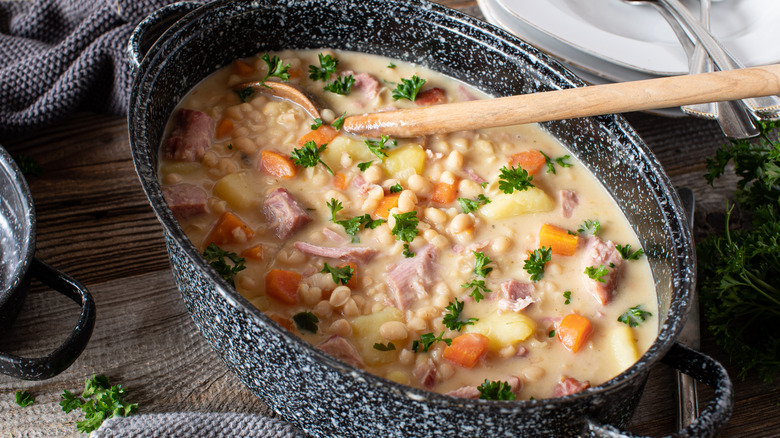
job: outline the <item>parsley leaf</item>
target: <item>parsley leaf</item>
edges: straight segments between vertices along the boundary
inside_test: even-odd
[[[569,305],[571,302],[571,292],[572,291],[568,290],[563,293],[563,296],[565,299],[564,305]]]
[[[323,89],[337,94],[343,95],[347,95],[350,93],[351,89],[355,82],[353,75],[349,75],[347,76],[343,76],[336,79],[332,82],[326,85]]]
[[[431,346],[436,342],[440,341],[444,342],[449,346],[452,342],[452,338],[443,338],[444,330],[437,337],[432,333],[428,333],[422,334],[419,341],[415,340],[412,345],[412,349],[416,354],[419,350],[420,345],[422,345],[422,352],[428,352]]]
[[[473,200],[465,198],[457,198],[463,212],[467,214],[476,211],[480,206],[492,202],[483,194],[479,194],[476,200]]]
[[[396,68],[396,65],[392,62],[387,65],[387,68],[392,69]]]
[[[548,338],[553,338],[555,335],[555,330],[552,330],[548,332]]]
[[[360,163],[357,166],[359,170],[364,172],[370,167],[373,162],[373,161],[374,160],[366,162]]]
[[[557,164],[562,167],[567,168],[573,165],[565,161],[571,157],[569,155],[565,155],[561,157],[554,158],[554,159],[548,156],[543,152],[539,151],[545,158],[545,163],[547,167],[546,173],[551,173],[555,174],[557,173],[554,165]]]
[[[412,101],[414,101],[421,88],[426,82],[426,80],[413,75],[411,79],[401,79],[401,84],[398,84],[395,90],[393,91],[392,96],[394,100],[405,99]]]
[[[43,169],[37,161],[30,157],[24,154],[20,154],[13,156],[13,158],[20,170],[23,175],[33,175],[39,178],[43,173]]]
[[[110,386],[107,376],[101,375],[85,380],[85,388],[82,394],[83,399],[66,390],[63,393],[60,405],[67,414],[76,409],[81,409],[85,416],[84,420],[76,422],[77,430],[83,433],[88,433],[97,429],[105,419],[116,417],[124,417],[135,413],[138,408],[138,403],[126,403],[122,398],[126,391],[119,385]]]
[[[381,343],[375,343],[373,346],[374,349],[381,351],[391,351],[396,350],[395,346],[392,342],[388,342],[386,345]]]
[[[346,113],[343,113],[342,115],[332,122],[331,126],[335,129],[337,130],[341,130],[343,126],[346,115]]]
[[[321,118],[315,118],[314,121],[314,123],[310,126],[311,130],[316,130],[320,127],[321,127],[323,122]]]
[[[327,164],[323,162],[319,154],[326,149],[327,143],[323,144],[319,148],[315,141],[307,141],[304,146],[293,150],[291,158],[295,164],[305,167],[314,167],[321,163],[332,176],[334,174]]]
[[[510,194],[514,192],[514,190],[523,191],[535,186],[531,183],[534,177],[521,167],[512,167],[508,168],[505,166],[500,169],[499,184],[499,189],[506,194]]]
[[[608,268],[603,265],[599,265],[599,267],[597,268],[593,266],[586,267],[584,273],[588,275],[588,277],[599,282],[605,283],[603,277],[609,273]]]
[[[240,90],[233,90],[237,95],[242,103],[245,103],[254,95],[255,91],[253,87],[247,87]]]
[[[27,391],[18,390],[15,394],[15,403],[21,407],[26,407],[33,404],[35,400],[33,396]]]
[[[403,251],[402,253],[406,258],[410,258],[415,256],[415,254],[410,248],[409,243],[405,243],[403,246]]]
[[[616,248],[620,254],[623,259],[630,260],[638,260],[640,256],[644,254],[642,247],[636,251],[632,253],[630,247],[632,246],[629,244],[624,245],[626,246],[616,245]]]
[[[396,184],[390,187],[389,190],[391,194],[394,193],[399,193],[403,191],[403,188],[400,183],[396,183]]]
[[[385,153],[386,148],[386,144],[389,139],[389,137],[383,134],[379,140],[364,139],[364,142],[370,151],[375,155],[381,159],[385,159],[388,155]]]
[[[335,222],[335,218],[337,213],[341,210],[343,209],[342,203],[334,198],[331,198],[331,200],[327,202],[326,201],[326,206],[329,208],[331,215],[330,221]]]
[[[487,378],[477,389],[479,390],[480,394],[479,398],[489,400],[515,400],[516,396],[512,391],[512,387],[508,382],[500,381],[490,381]]]
[[[492,262],[484,253],[474,251],[473,253],[476,259],[474,274],[479,277],[485,278],[494,268],[486,266]]]
[[[546,263],[551,260],[551,247],[543,247],[533,251],[525,261],[524,264],[523,269],[531,275],[530,279],[535,282],[543,278],[544,276],[544,270]]]
[[[206,260],[217,272],[221,276],[232,286],[235,287],[234,278],[235,275],[246,268],[244,258],[240,257],[234,252],[230,252],[223,250],[213,242],[204,250],[203,255]],[[226,262],[225,258],[229,259],[232,263],[232,266]]]
[[[315,81],[317,80],[328,81],[331,75],[335,73],[339,62],[338,59],[328,54],[323,55],[321,52],[318,56],[320,66],[309,65],[309,78]]]
[[[414,240],[418,233],[417,227],[419,220],[416,215],[416,211],[410,211],[410,212],[399,214],[393,214],[395,222],[392,233],[397,239],[408,243]]]
[[[485,280],[481,280],[473,279],[471,282],[461,285],[461,287],[466,288],[470,288],[473,290],[468,294],[471,296],[478,302],[483,299],[485,294],[493,292],[486,285]]]
[[[341,268],[332,267],[327,263],[325,263],[323,269],[319,272],[324,273],[330,273],[333,281],[335,284],[339,284],[346,285],[353,276],[354,274],[354,269],[348,264]]]
[[[466,325],[472,325],[479,319],[471,317],[466,321],[459,320],[465,304],[463,301],[459,301],[457,297],[455,297],[455,301],[450,303],[444,310],[450,313],[444,315],[442,322],[448,329],[459,331]]]
[[[592,220],[585,220],[582,225],[578,228],[577,232],[582,235],[586,235],[589,234],[594,235],[598,235],[600,231],[600,223],[598,219]]]
[[[317,333],[319,320],[318,317],[309,311],[305,311],[297,313],[293,316],[293,320],[300,331],[307,331],[315,334]]]
[[[473,251],[473,253],[476,259],[474,271],[473,270],[475,277],[483,279],[474,279],[470,282],[463,285],[460,287],[473,289],[469,294],[471,296],[478,302],[484,298],[484,294],[490,293],[493,291],[487,288],[484,278],[494,269],[486,266],[492,261],[481,252]]]
[[[617,321],[622,322],[632,327],[638,326],[640,322],[644,322],[647,318],[652,316],[652,313],[645,311],[640,308],[641,305],[637,305],[628,309],[628,310],[618,317]]]
[[[353,244],[359,241],[356,237],[357,233],[361,227],[368,229],[374,229],[387,221],[383,219],[372,220],[369,214],[365,214],[360,216],[356,216],[347,220],[341,220],[334,222],[344,227],[346,233],[353,237]]]
[[[269,77],[277,77],[284,81],[289,81],[289,76],[288,69],[290,68],[290,64],[284,64],[280,58],[276,56],[270,57],[268,53],[267,53],[262,56],[262,60],[266,63],[268,67],[268,71],[266,75],[261,82],[265,82]]]

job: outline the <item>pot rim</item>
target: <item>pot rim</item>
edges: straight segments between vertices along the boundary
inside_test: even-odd
[[[532,408],[554,408],[556,404],[575,402],[613,389],[649,373],[651,367],[672,347],[686,322],[695,283],[696,268],[692,237],[687,225],[681,202],[671,181],[650,149],[621,115],[608,115],[595,117],[600,125],[611,129],[620,139],[621,144],[630,146],[649,166],[654,184],[653,191],[663,212],[665,229],[673,236],[674,246],[670,248],[672,288],[680,293],[673,293],[665,320],[659,324],[657,336],[647,351],[633,365],[606,382],[577,393],[560,397],[544,399],[505,401],[462,399],[397,383],[337,360],[281,327],[243,297],[212,269],[186,235],[163,199],[154,161],[146,150],[159,151],[159,146],[139,142],[135,134],[145,132],[145,127],[136,121],[136,108],[145,106],[145,95],[140,84],[173,35],[196,22],[203,16],[236,4],[253,4],[249,8],[266,6],[271,0],[249,1],[216,0],[191,12],[173,24],[153,45],[134,73],[128,116],[129,134],[134,163],[145,193],[169,238],[173,238],[190,259],[215,285],[219,295],[228,304],[240,309],[258,324],[275,331],[293,345],[307,360],[320,362],[349,374],[354,378],[368,381],[378,390],[386,390],[401,394],[415,401],[423,400],[436,405],[446,406],[459,405],[478,410],[503,410],[507,412]],[[529,55],[538,60],[540,69],[545,70],[563,86],[585,86],[582,81],[549,56],[522,40],[502,29],[459,11],[438,4],[415,0],[386,0],[384,4],[394,4],[411,8],[421,8],[447,20],[456,20],[458,24],[490,37],[503,44],[502,50],[516,54]],[[303,1],[298,3],[333,3],[341,0],[327,0],[316,2]]]

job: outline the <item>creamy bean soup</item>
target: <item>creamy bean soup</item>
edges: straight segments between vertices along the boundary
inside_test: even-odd
[[[485,98],[481,92],[427,69],[378,56],[339,51],[283,51],[240,60],[214,73],[191,91],[172,114],[162,146],[159,174],[167,203],[194,245],[236,290],[279,325],[340,360],[395,382],[463,398],[512,399],[548,398],[574,393],[612,378],[636,361],[657,336],[657,302],[650,268],[625,217],[600,184],[559,142],[535,124],[409,139],[363,138],[342,131],[343,115]],[[263,88],[280,82],[293,85],[317,97],[325,109],[317,120],[295,103],[269,95]]]

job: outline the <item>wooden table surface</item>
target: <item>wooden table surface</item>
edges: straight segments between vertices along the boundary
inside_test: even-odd
[[[140,413],[189,411],[273,413],[228,371],[197,331],[173,283],[161,229],[143,193],[132,164],[126,122],[124,117],[79,113],[54,126],[0,141],[12,155],[23,153],[35,159],[44,169],[42,176],[28,178],[38,214],[37,256],[81,281],[93,294],[97,308],[97,320],[91,341],[79,359],[61,375],[45,381],[21,381],[0,375],[0,437],[77,437],[75,422],[81,419],[78,412],[64,413],[58,405],[63,390],[80,391],[85,378],[100,373],[128,388],[127,400],[140,403]],[[705,161],[725,140],[715,122],[686,118],[669,118],[633,113],[626,117],[660,159],[675,185],[692,188],[696,196],[695,234],[698,239],[713,229],[722,228],[724,206],[737,180],[731,175],[711,187],[704,182]],[[34,283],[16,324],[0,340],[0,350],[26,356],[43,356],[64,340],[77,318],[79,309],[73,302]],[[755,437],[780,436],[780,384],[766,385],[754,377],[739,381],[736,370],[705,329],[701,350],[725,364],[735,384],[735,405],[733,415],[720,435],[724,437],[748,436]],[[640,406],[632,421],[632,432],[659,437],[675,430],[675,387],[672,370],[659,364],[652,371]],[[14,404],[14,392],[25,389],[33,394],[37,403],[24,409]],[[440,1],[479,16],[474,1]],[[712,391],[699,384],[702,407],[711,397]]]

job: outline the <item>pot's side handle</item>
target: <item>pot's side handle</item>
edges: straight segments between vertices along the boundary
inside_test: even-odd
[[[729,418],[733,407],[733,386],[726,370],[719,362],[704,354],[680,344],[676,342],[663,359],[662,362],[714,389],[714,396],[698,418],[686,428],[668,436],[675,438],[713,437]],[[639,436],[624,432],[610,425],[603,425],[589,418],[588,423],[588,436],[607,438],[639,438]]]
[[[54,377],[69,367],[78,357],[87,345],[93,331],[96,315],[95,305],[91,295],[85,287],[73,278],[61,272],[34,257],[27,274],[38,279],[44,284],[70,298],[81,306],[81,312],[78,322],[73,330],[63,343],[47,356],[38,358],[24,358],[9,354],[0,352],[0,373],[26,380],[42,380]]]
[[[133,31],[129,39],[126,51],[127,58],[130,65],[132,75],[140,64],[153,44],[171,25],[190,12],[198,9],[201,5],[198,3],[187,1],[167,5],[155,11],[140,22]]]

